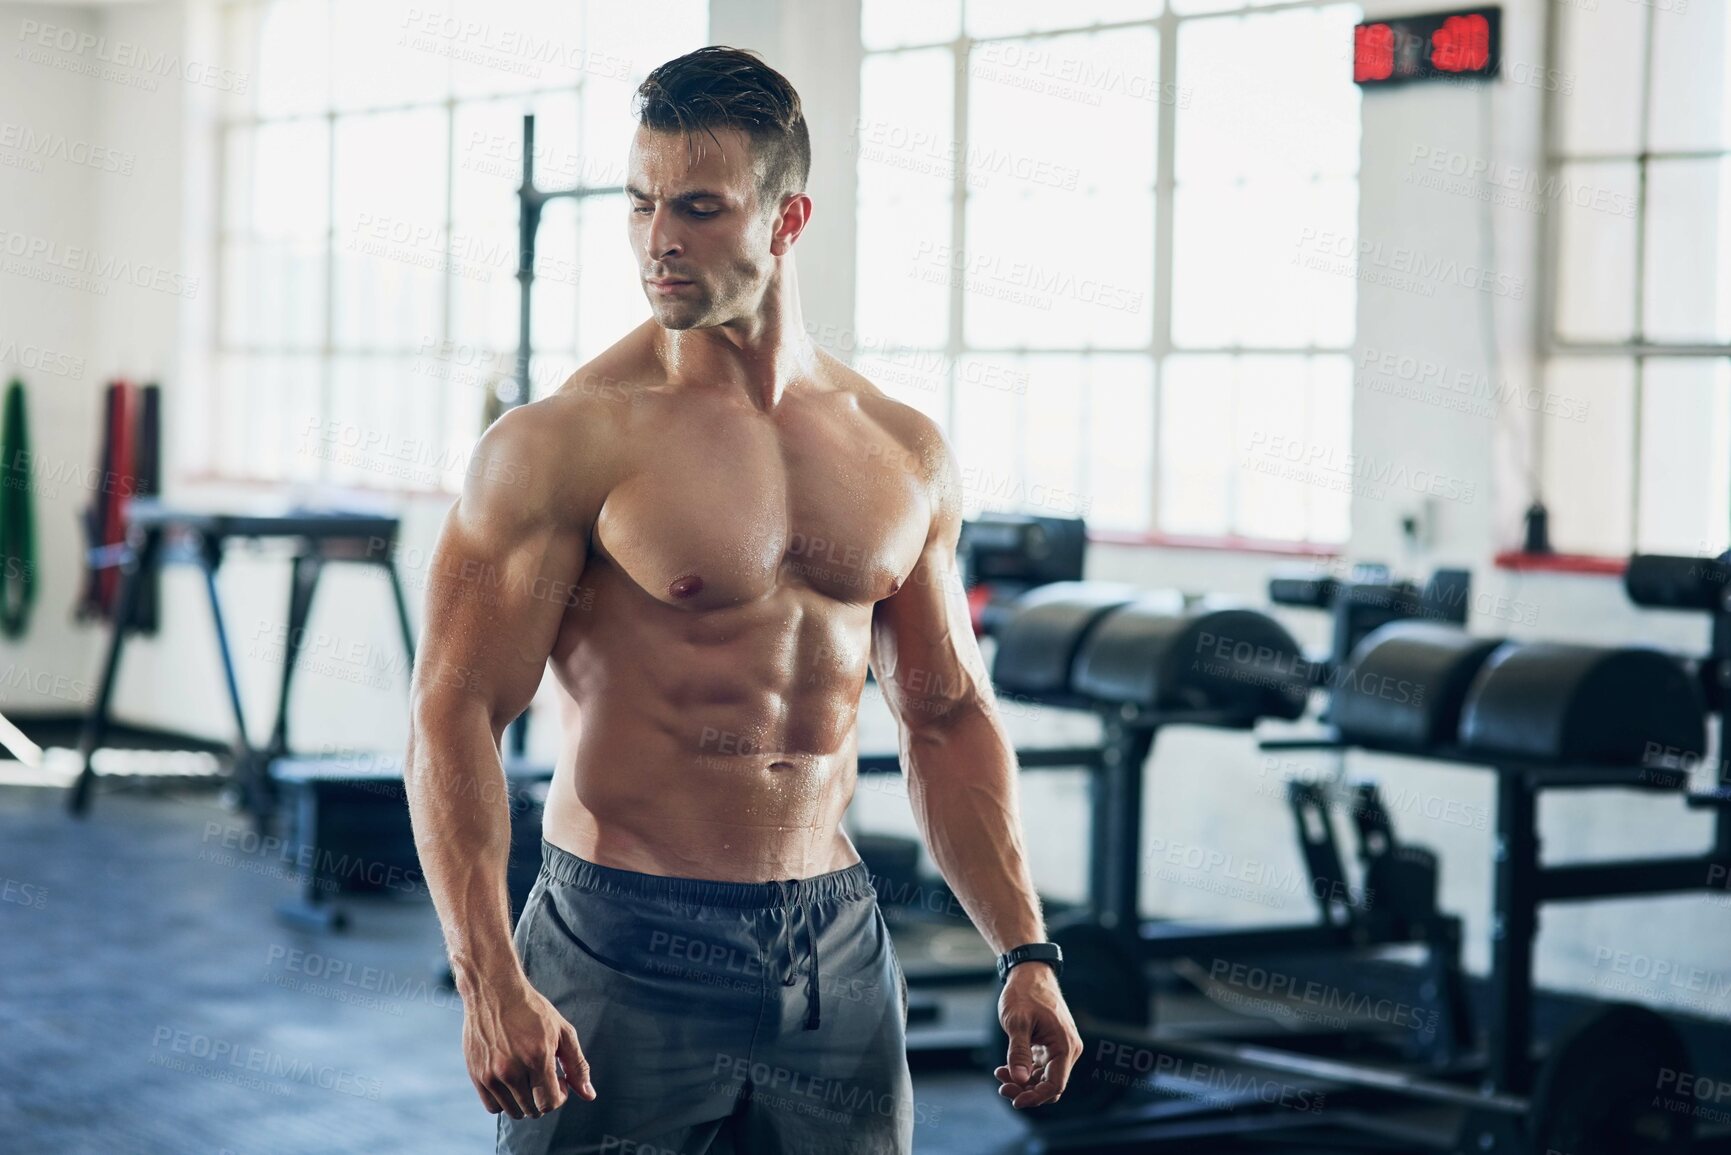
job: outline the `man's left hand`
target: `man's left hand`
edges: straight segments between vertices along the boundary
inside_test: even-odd
[[[1025,1109],[1056,1101],[1066,1087],[1071,1072],[1082,1053],[1082,1043],[1051,966],[1031,960],[1012,968],[999,1001],[999,1020],[1009,1039],[1006,1065],[996,1068],[1000,1095],[1011,1100],[1014,1108]]]

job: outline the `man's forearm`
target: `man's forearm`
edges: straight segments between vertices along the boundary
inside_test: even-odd
[[[512,944],[507,877],[510,840],[510,816],[506,781],[484,704],[473,701],[427,705],[416,710],[405,767],[408,800],[418,854],[443,931],[457,987],[467,1001],[485,988],[523,978]]]
[[[937,724],[911,728],[905,741],[905,765],[913,811],[936,865],[977,927],[997,953],[1046,938],[1043,921],[1026,864],[1019,813],[1015,762],[1004,732],[985,707],[963,707]]]

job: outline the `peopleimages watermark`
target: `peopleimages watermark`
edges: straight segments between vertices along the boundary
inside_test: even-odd
[[[1294,480],[1341,478],[1369,496],[1380,500],[1390,488],[1470,505],[1478,497],[1478,483],[1434,469],[1416,468],[1368,454],[1341,450],[1339,446],[1257,429],[1250,434],[1244,466],[1258,472],[1271,473]]]
[[[405,1004],[419,1002],[444,1009],[461,1009],[461,1003],[455,991],[429,982],[425,977],[402,975],[374,966],[357,964],[318,952],[275,944],[268,949],[263,982],[302,994],[401,1016]]]
[[[38,884],[7,878],[0,878],[0,902],[13,904],[39,910],[47,907],[48,891]]]
[[[1067,298],[1109,310],[1136,313],[1142,308],[1144,293],[1066,270],[1049,268],[1021,259],[1008,259],[1000,255],[957,250],[947,242],[937,242],[922,238],[915,245],[909,276],[930,283],[949,285],[952,272],[962,274],[965,291],[1050,311],[1056,299]]]
[[[941,1108],[915,1099],[902,1099],[892,1092],[879,1092],[875,1086],[851,1080],[818,1076],[739,1055],[717,1052],[712,1070],[711,1090],[730,1090],[743,1081],[738,1093],[763,1106],[845,1126],[850,1125],[862,1116],[879,1115],[892,1118],[912,1114],[916,1125],[936,1121]]]
[[[1357,896],[1343,881],[1317,878],[1296,865],[1280,867],[1258,859],[1240,857],[1222,850],[1157,837],[1150,839],[1145,858],[1150,864],[1161,863],[1154,871],[1155,878],[1273,907],[1285,906],[1284,897],[1304,893],[1327,905],[1369,907],[1376,897],[1368,887]]]
[[[286,1086],[272,1087],[261,1080],[246,1078],[251,1075],[308,1085],[335,1092],[376,1101],[382,1097],[382,1083],[378,1079],[364,1077],[352,1071],[323,1064],[173,1026],[159,1025],[154,1029],[150,1064],[241,1085],[287,1093]]]
[[[20,47],[14,51],[15,58],[134,86],[146,91],[156,91],[160,79],[177,78],[186,83],[241,95],[249,92],[250,76],[245,72],[210,65],[194,60],[183,60],[179,53],[159,50],[125,40],[110,41],[108,37],[31,19],[22,19],[19,26]],[[46,49],[68,54],[72,59],[52,57]],[[144,75],[129,75],[121,70],[135,70]]]
[[[10,362],[35,371],[61,377],[82,378],[87,360],[83,357],[54,350],[32,343],[20,343],[18,339],[11,337],[0,337],[0,361]]]
[[[1371,1021],[1412,1031],[1423,1039],[1433,1036],[1440,1021],[1439,1010],[1384,997],[1377,997],[1269,968],[1231,960],[1217,958],[1210,961],[1209,979],[1219,986],[1259,996],[1264,1003],[1294,1008],[1301,1016],[1313,1013],[1331,1015],[1329,1025],[1344,1027],[1355,1021]]]
[[[856,119],[850,133],[858,159],[937,178],[946,182],[953,181],[958,163],[964,168],[969,189],[985,188],[993,176],[1003,176],[1032,185],[1075,191],[1080,178],[1080,168],[1029,155],[970,142],[960,147],[955,140],[926,129],[861,117]]]
[[[1355,235],[1305,227],[1301,231],[1292,263],[1317,271],[1329,272],[1432,297],[1438,284],[1451,284],[1472,290],[1517,300],[1525,298],[1527,283],[1523,276],[1503,273],[1452,257],[1435,256],[1407,246],[1386,246],[1380,241],[1356,239]]]
[[[316,872],[321,884],[329,886],[348,881],[360,880],[374,887],[415,893],[422,889],[423,881],[420,868],[347,854],[339,854],[327,849],[212,821],[206,823],[202,840],[207,844],[214,843],[222,850],[214,850],[207,846],[199,855],[200,859],[226,865],[240,865],[241,856],[275,859],[297,872]]]
[[[411,5],[400,22],[399,45],[497,69],[539,78],[545,65],[609,79],[628,80],[632,65],[628,59],[565,43],[532,27],[513,28]]]
[[[0,229],[0,270],[23,277],[101,295],[106,295],[110,283],[125,283],[136,287],[191,299],[197,298],[199,279],[151,263],[101,254],[82,246],[64,244],[48,237]]]
[[[1588,984],[1607,994],[1651,999],[1656,994],[1667,1003],[1702,1015],[1719,1016],[1724,1014],[1727,997],[1731,995],[1731,975],[1641,953],[1602,946],[1595,948],[1593,959],[1594,974]]]
[[[1637,201],[1634,195],[1575,179],[1561,172],[1547,174],[1541,169],[1515,165],[1446,148],[1419,144],[1412,147],[1404,182],[1538,213],[1545,213],[1552,202],[1588,211],[1629,218],[1635,217]]]
[[[1051,41],[1028,42],[1016,40],[987,41],[974,46],[967,63],[969,78],[994,82],[1040,94],[1097,106],[1108,96],[1189,109],[1192,94],[1187,87],[1157,81],[1153,76],[1115,64],[1053,49]]]
[[[1412,787],[1379,785],[1373,801],[1361,794],[1357,784],[1338,778],[1326,771],[1273,755],[1263,755],[1258,770],[1257,796],[1283,798],[1288,795],[1288,783],[1297,783],[1319,789],[1330,806],[1350,816],[1374,815],[1376,805],[1391,819],[1419,816],[1432,821],[1483,831],[1489,829],[1489,809]]]
[[[51,131],[41,132],[30,126],[8,121],[0,121],[0,167],[21,168],[36,172],[44,171],[43,161],[57,161],[102,172],[131,176],[136,164],[136,154]]]
[[[1493,419],[1502,409],[1522,409],[1563,420],[1586,422],[1590,409],[1589,401],[1547,390],[1520,387],[1508,381],[1495,382],[1487,375],[1471,369],[1455,369],[1435,360],[1368,346],[1360,356],[1355,384],[1370,390]]]
[[[1181,1058],[1165,1052],[1110,1039],[1100,1039],[1095,1045],[1095,1062],[1090,1073],[1092,1080],[1208,1102],[1241,1103],[1252,1097],[1268,1105],[1301,1112],[1323,1111],[1327,1095],[1311,1086],[1297,1086],[1247,1072]]]

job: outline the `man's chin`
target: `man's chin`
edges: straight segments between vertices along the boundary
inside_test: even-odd
[[[703,319],[701,312],[696,309],[663,307],[652,302],[652,313],[657,323],[668,330],[683,330],[699,327]]]

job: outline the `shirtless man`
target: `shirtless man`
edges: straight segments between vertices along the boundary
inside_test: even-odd
[[[629,235],[654,315],[545,398],[507,413],[486,432],[437,542],[415,689],[407,774],[415,834],[465,1008],[463,1043],[469,1073],[485,1107],[498,1115],[499,1152],[908,1152],[914,1117],[905,1047],[906,987],[866,869],[840,824],[856,784],[856,715],[869,663],[895,716],[912,810],[937,865],[995,952],[1012,952],[999,1013],[1011,1041],[999,1088],[1020,1109],[1057,1099],[1081,1050],[1024,861],[1013,761],[956,576],[960,486],[949,448],[936,426],[813,345],[802,320],[793,248],[810,218],[808,134],[795,91],[751,53],[711,46],[662,65],[643,82],[629,166]],[[550,660],[560,689],[565,738],[545,810],[542,869],[512,936],[506,887],[509,823],[499,749],[504,729],[529,703]]]

